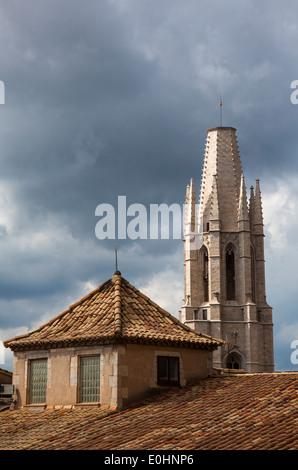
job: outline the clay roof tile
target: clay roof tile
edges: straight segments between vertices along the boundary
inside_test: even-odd
[[[158,344],[162,343],[180,346],[212,350],[223,344],[222,341],[200,333],[189,328],[138,290],[120,275],[117,271],[112,278],[102,284],[54,318],[40,327],[28,333],[5,341],[4,345],[12,350],[37,349],[48,347],[60,347],[78,344],[96,344],[121,341],[126,342]]]

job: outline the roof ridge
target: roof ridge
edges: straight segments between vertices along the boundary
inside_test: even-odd
[[[114,301],[114,329],[115,335],[122,335],[122,310],[121,293],[121,289],[122,279],[120,272],[116,271],[112,279],[112,283],[113,281],[115,286]]]
[[[7,347],[6,343],[28,337],[44,328],[44,327],[52,324],[60,318],[64,316],[66,314],[72,311],[72,309],[93,295],[101,289],[104,288],[102,287],[111,281],[110,279],[109,279],[98,286],[86,295],[84,296],[79,300],[72,304],[54,317],[45,323],[32,330],[31,330],[27,333],[22,334],[3,341],[4,346]]]

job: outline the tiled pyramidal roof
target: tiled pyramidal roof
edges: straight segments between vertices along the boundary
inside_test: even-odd
[[[104,283],[44,325],[35,330],[23,335],[5,341],[4,345],[14,351],[28,349],[40,349],[47,348],[125,342],[191,347],[192,348],[213,350],[222,345],[221,341],[193,330],[181,323],[173,316],[164,310],[124,279],[118,271],[112,278]]]

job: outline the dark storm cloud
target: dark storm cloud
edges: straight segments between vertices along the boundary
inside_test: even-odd
[[[273,178],[277,171],[286,180],[288,172],[297,172],[296,130],[298,108],[290,103],[290,82],[296,79],[297,2],[258,1],[156,0],[89,0],[87,4],[76,0],[25,0],[2,0],[0,15],[0,79],[5,83],[6,103],[0,107],[0,259],[0,329],[29,327],[45,315],[51,317],[86,291],[89,282],[97,285],[111,275],[114,268],[114,240],[98,241],[95,236],[95,208],[102,203],[117,204],[117,195],[127,195],[127,204],[176,203],[183,204],[186,185],[193,176],[198,194],[207,128],[219,124],[219,93],[223,91],[223,124],[236,127],[241,157],[248,187],[258,177],[267,181],[267,193],[274,192]],[[183,297],[183,243],[179,240],[136,241],[122,240],[118,242],[122,275],[145,286],[157,273],[174,272],[180,278]],[[171,286],[164,288],[171,295]]]

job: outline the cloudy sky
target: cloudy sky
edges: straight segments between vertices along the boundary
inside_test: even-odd
[[[148,207],[152,203],[183,204],[186,185],[193,176],[198,194],[207,129],[219,125],[219,93],[223,94],[223,125],[237,127],[237,136],[247,189],[260,177],[263,199],[266,239],[267,301],[273,308],[274,320],[275,362],[277,370],[297,370],[298,366],[291,363],[291,343],[298,338],[298,315],[296,301],[298,266],[298,106],[291,102],[291,82],[297,79],[298,1],[251,0],[90,0],[83,2],[76,0],[0,0],[0,80],[5,84],[5,103],[0,106],[0,339],[4,340],[33,329],[51,318],[111,276],[115,269],[114,243],[118,243],[118,263],[123,276],[176,316],[183,299],[183,242],[179,240],[100,240],[95,236],[96,206],[105,203],[117,207],[118,195],[126,196],[127,205],[138,203]],[[0,367],[11,369],[11,352],[0,353]]]

